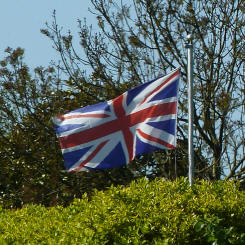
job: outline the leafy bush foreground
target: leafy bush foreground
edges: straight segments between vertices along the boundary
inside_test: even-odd
[[[144,179],[131,183],[130,187],[111,187],[106,191],[96,192],[90,201],[86,195],[81,199],[77,199],[68,207],[59,206],[47,208],[35,205],[27,205],[18,210],[0,209],[0,244],[108,244],[245,244],[245,191],[238,191],[238,186],[231,182],[220,181],[216,182],[199,181],[191,187],[186,179],[179,179],[173,182],[161,179],[150,182]]]

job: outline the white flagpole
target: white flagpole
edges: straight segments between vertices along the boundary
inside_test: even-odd
[[[194,173],[194,166],[193,147],[193,52],[192,35],[190,34],[188,35],[187,36],[187,42],[186,46],[187,50],[187,68],[188,88],[188,153],[189,173],[189,181],[191,187],[193,183]]]

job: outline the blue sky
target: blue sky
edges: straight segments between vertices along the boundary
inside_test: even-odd
[[[45,28],[45,22],[51,23],[53,10],[56,10],[57,19],[58,24],[64,27],[64,32],[68,31],[69,28],[75,35],[77,31],[77,19],[87,18],[87,23],[96,26],[96,18],[87,11],[90,4],[90,0],[44,0],[40,1],[28,0],[0,0],[0,59],[4,58],[4,51],[8,46],[12,48],[20,47],[25,49],[25,61],[27,65],[33,68],[40,65],[47,66],[51,60],[57,60],[58,58],[56,52],[52,49],[52,45],[50,40],[42,34],[40,33],[40,29]]]

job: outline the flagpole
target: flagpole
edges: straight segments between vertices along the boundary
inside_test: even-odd
[[[187,36],[187,41],[186,45],[187,51],[187,68],[188,88],[188,153],[189,173],[189,181],[191,187],[193,183],[194,173],[194,166],[193,147],[193,50],[192,35],[190,34],[188,35]]]

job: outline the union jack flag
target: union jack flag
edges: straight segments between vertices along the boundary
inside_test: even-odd
[[[59,116],[53,119],[56,132],[62,152],[65,164],[67,170],[71,172],[94,169],[114,168],[131,162],[138,154],[151,152],[160,149],[173,149],[176,145],[176,127],[177,115],[178,85],[180,78],[180,70],[177,69],[166,75],[145,83],[126,92],[112,100],[84,107]]]

